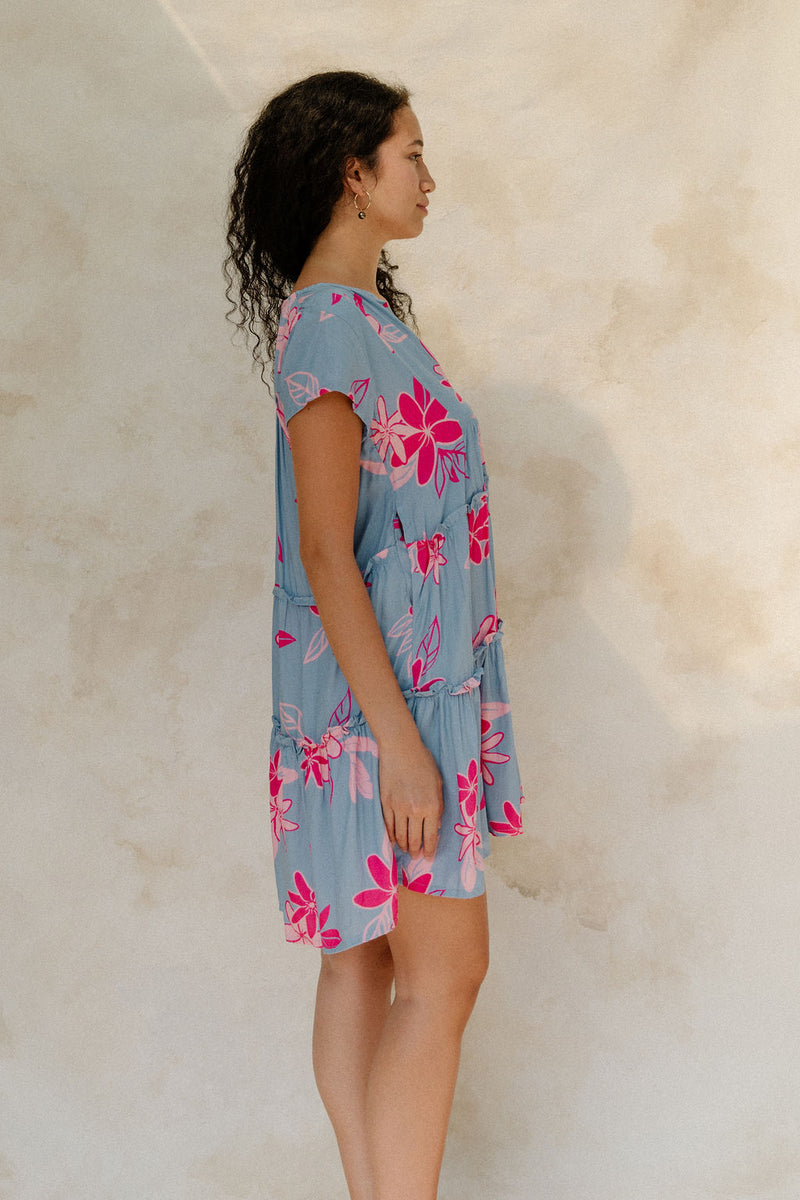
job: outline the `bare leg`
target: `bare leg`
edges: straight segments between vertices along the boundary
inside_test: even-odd
[[[369,1074],[374,1056],[390,1007],[393,962],[386,936],[357,947],[322,957],[317,993],[313,1041],[313,1063],[318,1089],[335,1131],[351,1200],[374,1200],[366,1131],[366,1099]]]
[[[400,888],[398,925],[388,938],[394,960],[396,994],[374,1058],[367,1097],[367,1122],[374,1186],[371,1200],[435,1200],[460,1056],[461,1038],[488,966],[488,922],[485,896],[467,899],[435,897]]]

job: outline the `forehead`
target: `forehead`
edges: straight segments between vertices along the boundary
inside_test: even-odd
[[[421,149],[422,141],[422,131],[418,120],[412,109],[408,106],[404,106],[395,113],[392,135],[389,140],[405,145],[409,145],[413,142],[418,142]]]

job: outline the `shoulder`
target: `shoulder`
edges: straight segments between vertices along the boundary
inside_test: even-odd
[[[311,400],[327,392],[337,392],[349,398],[354,409],[366,427],[374,416],[375,392],[375,377],[379,369],[374,333],[354,301],[355,294],[352,288],[339,291],[332,285],[314,285],[290,296],[284,303],[276,346],[274,379],[276,399],[287,423],[296,412]]]
[[[312,288],[290,295],[282,306],[276,342],[275,367],[276,379],[282,375],[300,360],[359,352],[362,342],[358,323],[353,317],[351,310],[355,311],[352,304],[345,304],[343,297],[337,298],[337,292],[329,286],[316,285]]]
[[[346,328],[356,333],[359,328],[359,313],[356,300],[358,295],[350,289],[337,290],[336,286],[319,284],[295,293],[286,300],[280,319],[285,320],[291,331],[302,325],[307,335],[316,328],[328,324],[330,329],[340,331]]]

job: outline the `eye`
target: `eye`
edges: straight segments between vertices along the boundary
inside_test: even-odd
[[[412,160],[417,161],[421,160],[423,156],[421,152],[420,153],[416,153],[410,156]]]

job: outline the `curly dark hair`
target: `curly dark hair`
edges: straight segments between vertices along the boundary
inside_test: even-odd
[[[333,209],[343,192],[346,162],[351,156],[360,159],[368,170],[375,170],[379,146],[391,135],[396,111],[409,103],[409,92],[355,71],[320,72],[293,84],[269,101],[248,131],[235,171],[235,182],[230,200],[227,239],[229,252],[224,265],[227,297],[232,306],[227,317],[254,342],[253,357],[264,371],[273,356],[281,308],[314,245],[330,221]],[[409,295],[394,287],[395,266],[383,250],[377,272],[377,288],[398,319],[415,324]]]

